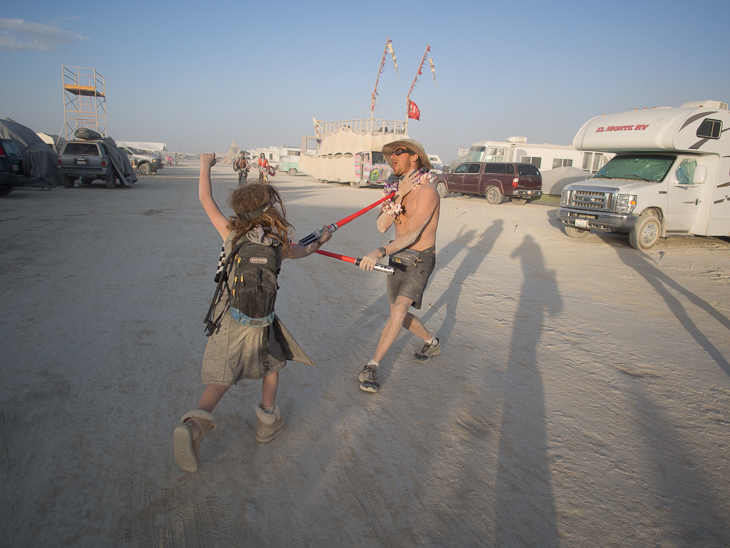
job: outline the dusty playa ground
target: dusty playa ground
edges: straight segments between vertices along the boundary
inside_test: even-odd
[[[317,366],[290,363],[282,373],[278,402],[289,426],[272,444],[256,444],[253,406],[260,398],[260,382],[248,382],[230,390],[214,413],[219,427],[204,441],[198,473],[180,471],[172,458],[172,431],[182,414],[193,408],[201,392],[200,365],[206,341],[202,321],[214,289],[212,281],[221,241],[197,201],[197,167],[173,165],[127,189],[107,190],[103,185],[43,192],[21,189],[0,200],[1,263],[0,546],[117,546],[128,547],[219,546],[603,546],[719,547],[730,545],[730,304],[730,240],[701,238],[664,241],[646,254],[631,249],[625,236],[591,235],[581,242],[567,238],[557,224],[555,208],[537,204],[489,206],[484,199],[450,196],[443,200],[437,266],[419,315],[443,342],[442,354],[423,366],[411,362],[421,340],[402,334],[381,365],[381,391],[374,395],[358,390],[357,374],[374,349],[388,312],[384,277],[320,255],[284,263],[277,310]],[[321,184],[308,177],[275,176],[300,237],[378,200],[381,191]],[[388,240],[375,230],[373,212],[341,228],[324,249],[360,257]],[[214,192],[222,204],[236,180],[230,166],[214,167]]]

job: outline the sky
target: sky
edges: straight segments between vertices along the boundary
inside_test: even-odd
[[[421,110],[420,121],[410,121],[408,134],[446,162],[456,159],[459,149],[481,140],[499,140],[522,135],[530,142],[568,145],[584,123],[596,115],[655,106],[678,106],[686,101],[709,100],[730,101],[730,1],[556,1],[349,2],[345,1],[279,2],[88,2],[35,0],[9,2],[0,13],[0,66],[4,74],[0,88],[0,118],[11,118],[37,131],[59,134],[64,130],[64,96],[61,84],[62,65],[90,67],[105,77],[108,134],[116,140],[165,142],[169,151],[226,153],[233,140],[243,149],[300,144],[302,135],[314,135],[312,116],[325,121],[370,117],[370,101],[387,38],[391,38],[398,65],[397,75],[389,54],[379,81],[374,117],[406,120],[407,95],[427,46],[435,65],[435,83],[427,62],[410,97]]]

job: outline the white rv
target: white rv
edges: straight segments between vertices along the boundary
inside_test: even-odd
[[[629,241],[634,248],[645,250],[656,244],[660,237],[676,235],[730,236],[730,134],[726,133],[730,125],[729,104],[716,101],[686,102],[678,108],[661,107],[599,116],[588,121],[575,135],[574,146],[580,150],[603,150],[615,152],[616,156],[590,179],[566,186],[562,193],[558,217],[570,237],[584,237],[590,230],[629,233]]]
[[[578,150],[573,146],[527,143],[526,137],[511,137],[504,141],[480,141],[472,144],[466,155],[459,158],[456,163],[475,162],[509,162],[530,163],[542,171],[563,167],[570,166],[595,174],[611,157],[603,152],[587,151]]]

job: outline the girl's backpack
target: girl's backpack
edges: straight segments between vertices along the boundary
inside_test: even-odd
[[[218,285],[205,319],[207,337],[212,335],[216,330],[222,316],[226,313],[226,308],[213,320],[216,306],[222,299],[224,294],[229,298],[229,306],[231,314],[238,324],[251,327],[266,327],[274,321],[274,310],[278,287],[278,278],[281,262],[281,250],[279,246],[262,245],[246,240],[237,245],[226,259],[217,277]],[[229,285],[228,280],[233,280]]]

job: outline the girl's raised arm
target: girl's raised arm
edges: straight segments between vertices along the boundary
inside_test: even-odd
[[[228,219],[224,216],[214,199],[212,194],[211,177],[211,167],[216,164],[215,153],[203,153],[200,158],[201,164],[199,182],[199,198],[204,209],[210,220],[225,242],[225,240],[230,232]]]

